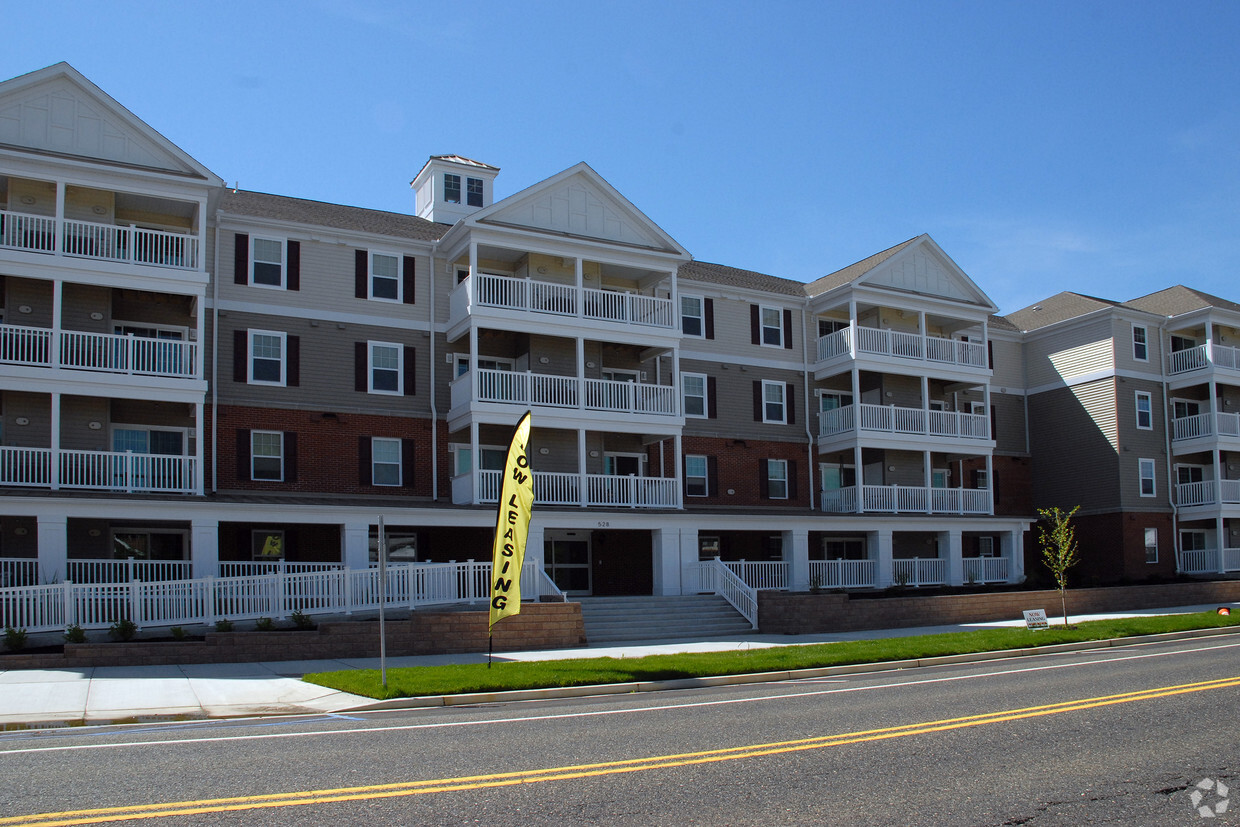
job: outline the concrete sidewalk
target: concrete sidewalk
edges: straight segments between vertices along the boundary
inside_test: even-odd
[[[205,664],[41,670],[10,670],[0,672],[0,728],[15,729],[38,725],[127,723],[135,721],[333,713],[375,705],[374,700],[301,682],[300,675],[313,672],[380,667],[377,658],[230,664]],[[753,634],[729,638],[700,638],[675,641],[637,642],[570,649],[499,653],[495,661],[529,661],[597,657],[638,657],[653,654],[731,650],[932,634],[1024,624],[1018,620],[985,623],[791,636]],[[387,668],[465,663],[485,663],[485,653],[453,655],[389,657]],[[1215,611],[1217,604],[1116,613],[1072,616],[1072,621]],[[1222,604],[1240,612],[1240,603]]]

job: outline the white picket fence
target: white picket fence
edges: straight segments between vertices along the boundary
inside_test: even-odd
[[[387,568],[385,589],[377,568],[310,571],[279,570],[247,576],[155,581],[77,583],[69,582],[0,589],[0,625],[33,632],[60,631],[73,624],[85,629],[105,629],[122,619],[132,620],[138,628],[213,624],[218,620],[283,619],[296,612],[307,615],[342,614],[378,609],[381,597],[386,591],[386,607],[414,609],[423,605],[489,602],[490,562],[392,565]],[[535,561],[524,565],[521,581],[523,599],[564,596]]]

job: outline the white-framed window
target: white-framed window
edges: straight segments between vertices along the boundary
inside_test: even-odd
[[[932,411],[945,412],[947,409],[947,405],[945,400],[936,399],[932,399],[927,402],[928,409]]]
[[[284,479],[284,432],[254,430],[250,432],[251,444],[251,480],[281,481]]]
[[[631,453],[609,453],[604,455],[604,474],[616,476],[644,476],[644,464],[647,458],[645,454]]]
[[[368,392],[398,395],[403,394],[403,346],[399,344],[380,342],[368,342]]]
[[[515,366],[514,360],[493,357],[481,356],[475,360],[480,370],[513,371]],[[459,377],[469,372],[471,361],[470,354],[454,354],[455,368],[455,376]]]
[[[969,407],[969,412],[974,415],[981,416],[986,415],[986,406],[984,402],[973,401],[968,403]]]
[[[699,535],[699,560],[712,560],[720,555],[721,549],[721,543],[719,535]]]
[[[990,536],[982,536],[978,538],[978,557],[994,557],[994,538]]]
[[[783,313],[780,308],[762,306],[760,310],[760,343],[765,346],[784,347]]]
[[[689,295],[681,295],[682,332],[685,336],[704,337],[705,333],[704,318],[704,303],[702,297]]]
[[[1152,497],[1156,496],[1156,465],[1154,459],[1143,458],[1139,460],[1139,489],[1141,497]]]
[[[1158,563],[1158,533],[1156,528],[1144,528],[1145,560],[1147,564]]]
[[[840,408],[853,405],[853,397],[851,393],[834,391],[818,391],[820,401],[819,410],[823,413]]]
[[[693,373],[681,373],[684,416],[688,417],[703,418],[708,417],[707,379],[706,375]]]
[[[850,323],[847,321],[819,317],[817,321],[818,329],[818,337],[822,338],[837,332],[848,328]]]
[[[786,388],[785,383],[762,380],[762,397],[763,423],[786,424]]]
[[[856,470],[854,465],[848,465],[829,463],[821,463],[820,468],[821,487],[825,491],[833,491],[856,486]]]
[[[1182,552],[1195,551],[1203,551],[1207,549],[1207,531],[1199,529],[1182,529],[1180,532],[1180,548]]]
[[[506,461],[507,449],[500,446],[479,446],[479,452],[481,457],[480,470],[497,471],[502,471]],[[466,444],[453,444],[449,446],[454,456],[454,475],[458,476],[470,473],[472,469],[472,448]]]
[[[282,386],[286,384],[286,336],[285,332],[258,330],[248,330],[248,344],[249,360],[247,381],[252,384],[265,384]]]
[[[474,207],[482,207],[484,199],[484,184],[482,179],[470,177],[466,178],[466,191],[467,205]]]
[[[1142,391],[1135,391],[1136,418],[1136,428],[1144,430],[1152,430],[1153,425],[1152,420],[1152,396],[1150,392]]]
[[[455,203],[459,204],[461,201],[461,179],[460,175],[451,173],[445,173],[443,179],[443,185],[444,201],[447,203]]]
[[[1175,471],[1177,483],[1181,485],[1204,482],[1206,467],[1200,465],[1178,464],[1175,467]]]
[[[392,254],[370,251],[369,281],[369,299],[376,300],[398,302],[402,301],[401,276],[401,260],[399,256]]]
[[[938,468],[934,468],[931,474],[931,487],[937,489],[944,489],[948,487],[949,473],[948,469]]]
[[[980,490],[984,490],[989,489],[989,480],[987,470],[983,469],[978,469],[974,471],[976,488]]]
[[[1180,399],[1172,399],[1172,408],[1173,418],[1177,420],[1185,418],[1199,415],[1200,411],[1200,403],[1194,400]]]
[[[768,459],[766,463],[767,475],[767,491],[769,499],[788,499],[788,461],[781,459]]]
[[[252,559],[258,561],[277,561],[285,558],[286,548],[284,530],[263,530],[251,530],[251,537]]]
[[[251,245],[250,258],[250,284],[264,287],[285,288],[286,241],[282,240],[253,237],[249,240]]]
[[[189,444],[188,429],[148,428],[143,426],[119,425],[112,428],[112,450],[119,453],[130,452],[137,454],[151,454],[165,456],[186,456],[191,452],[186,449]]]
[[[1148,330],[1146,326],[1140,325],[1133,325],[1132,331],[1133,343],[1133,358],[1138,361],[1148,361]]]
[[[685,455],[685,472],[686,496],[708,497],[709,491],[709,470],[708,458],[703,455]]]
[[[402,441],[398,438],[377,438],[371,438],[372,478],[372,484],[376,486],[394,486],[398,487],[402,485]]]

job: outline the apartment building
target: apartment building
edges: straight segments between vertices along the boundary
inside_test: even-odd
[[[414,177],[408,215],[232,189],[64,63],[0,84],[0,261],[4,316],[0,334],[0,551],[8,582],[83,581],[121,564],[149,579],[228,577],[269,570],[367,569],[373,561],[380,518],[398,560],[427,564],[488,558],[503,448],[520,414],[532,409],[536,506],[529,554],[562,592],[581,595],[693,593],[704,587],[698,562],[718,558],[751,585],[792,588],[1020,582],[1035,496],[1036,427],[1026,427],[1026,336],[927,235],[911,239],[809,284],[697,260],[584,162],[496,201],[497,167],[458,156],[432,156]]]
[[[1240,510],[1240,459],[1236,455],[1240,418],[1236,411],[1240,367],[1235,346],[1240,305],[1180,285],[1123,303],[1065,291],[1005,317],[1024,336],[1034,497],[1039,504],[1081,508],[1076,521],[1084,553],[1082,572],[1100,581],[1240,571],[1240,525],[1232,525]]]

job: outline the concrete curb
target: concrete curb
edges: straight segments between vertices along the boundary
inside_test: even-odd
[[[354,712],[476,705],[537,700],[601,696],[786,681],[977,662],[1146,644],[1204,637],[1240,635],[1240,629],[1232,627],[1196,630],[1013,649],[893,661],[853,664],[782,671],[642,682],[445,695],[420,696],[392,699],[339,710],[343,712]]]

